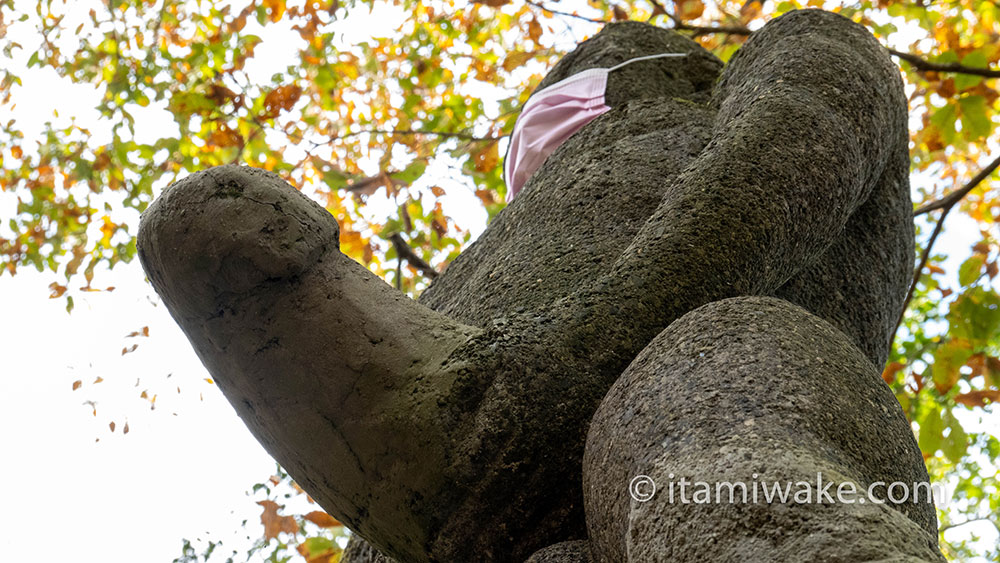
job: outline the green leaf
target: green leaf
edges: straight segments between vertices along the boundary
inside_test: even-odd
[[[977,281],[981,275],[984,263],[984,257],[980,254],[974,254],[964,262],[959,268],[958,279],[961,286],[967,286],[971,285]]]
[[[408,184],[411,184],[422,176],[428,163],[422,159],[416,159],[404,168],[403,170],[392,175],[394,179],[402,181]]]
[[[992,125],[988,112],[988,108],[986,100],[983,96],[976,95],[974,96],[967,96],[959,99],[959,103],[961,108],[961,119],[963,131],[967,139],[972,140],[977,140],[987,136],[990,132]]]
[[[952,415],[951,411],[945,411],[943,421],[949,430],[948,436],[944,438],[941,447],[943,454],[953,463],[959,463],[966,454],[968,446],[968,436],[958,420]]]
[[[920,425],[918,445],[923,452],[929,454],[934,454],[941,446],[944,423],[941,416],[940,407],[934,404],[921,420]]]
[[[956,105],[950,103],[934,111],[930,117],[930,122],[938,129],[941,139],[945,144],[949,144],[953,143],[956,133],[956,124],[957,118]]]
[[[962,65],[975,68],[988,68],[988,60],[986,55],[981,49],[972,52],[963,57],[961,61]],[[968,88],[974,87],[983,81],[984,77],[970,74],[957,74],[954,78],[955,87],[957,91],[962,91]]]

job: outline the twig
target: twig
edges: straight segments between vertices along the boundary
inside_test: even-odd
[[[940,528],[939,533],[943,533],[944,531],[966,525],[972,523],[985,521],[991,523],[1000,532],[1000,523],[999,523],[988,517],[977,517],[961,522],[947,525]]]
[[[578,14],[551,9],[537,2],[530,0],[526,0],[526,3],[553,14],[570,17],[597,24],[605,24],[610,22],[605,20],[583,16]]]
[[[929,260],[932,248],[943,228],[944,220],[957,203],[1000,165],[1000,156],[979,172],[979,173],[963,187],[939,201],[929,205],[926,210],[943,209],[942,213],[921,256],[920,261],[916,269],[901,311],[893,332],[893,342],[914,294],[916,286]],[[920,208],[915,214],[923,213]]]
[[[963,198],[987,177],[1000,166],[1000,157],[998,157],[984,168],[964,186],[960,189],[950,193],[940,199],[922,206],[914,211],[914,217],[934,210],[952,206]]]
[[[937,63],[929,61],[917,54],[901,52],[887,47],[887,52],[894,56],[907,62],[916,69],[924,72],[928,71],[965,74],[980,76],[988,78],[995,78],[1000,77],[1000,69],[972,67],[956,63]],[[686,31],[692,31],[695,36],[713,33],[721,33],[735,35],[751,35],[753,31],[744,26],[704,26],[689,24],[672,14],[667,13],[668,17],[673,21],[675,30]]]
[[[464,140],[476,142],[495,141],[502,139],[505,136],[488,136],[480,137],[467,133],[424,130],[393,130],[372,129],[366,130],[358,131],[342,135],[335,135],[330,137],[330,141],[344,139],[364,134],[414,135],[428,135],[446,138],[456,138]]]
[[[887,48],[888,53],[907,62],[917,70],[924,71],[959,73],[993,78],[1000,77],[1000,69],[982,68],[972,67],[955,63],[934,63],[914,54],[902,52],[893,49]]]
[[[436,278],[439,273],[428,263],[424,259],[417,255],[399,233],[394,233],[389,237],[389,241],[394,245],[399,259],[406,259],[409,264],[420,271],[427,277],[431,279]]]

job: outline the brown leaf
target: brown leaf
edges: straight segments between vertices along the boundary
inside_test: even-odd
[[[628,14],[623,8],[618,5],[613,5],[613,16],[615,20],[620,21],[624,21],[629,19]]]
[[[138,344],[133,344],[131,347],[123,348],[121,354],[124,355],[132,352],[136,350],[138,346]]]
[[[111,421],[109,424],[110,431],[113,433],[115,429],[116,425],[114,421]]]
[[[499,158],[497,143],[495,141],[489,143],[485,146],[472,154],[473,162],[476,170],[480,172],[488,172],[494,169],[499,163]]]
[[[990,279],[993,279],[998,273],[998,265],[996,261],[994,261],[987,264],[986,272]]]
[[[74,391],[78,389],[82,386],[82,382],[81,380],[77,380],[73,382],[72,386],[72,390],[74,390]]]
[[[928,271],[933,274],[943,274],[944,270],[936,265],[930,264],[927,267]]]
[[[892,362],[887,366],[883,372],[882,376],[883,380],[890,384],[895,380],[895,376],[899,371],[905,367],[905,364],[898,362]]]
[[[57,298],[61,296],[67,291],[67,287],[59,284],[53,281],[49,286],[51,292],[49,298],[53,299]]]
[[[273,501],[267,500],[257,502],[264,508],[261,517],[261,522],[265,528],[264,535],[266,540],[275,539],[282,531],[291,534],[296,534],[299,530],[298,525],[293,517],[279,515],[278,511],[281,507]]]
[[[126,422],[123,428],[123,434],[128,434],[129,432],[129,426],[127,422]]]
[[[496,8],[509,4],[512,0],[473,0],[474,3],[482,4],[487,6]]]
[[[302,517],[307,520],[320,527],[327,528],[342,526],[342,523],[328,514],[322,511],[312,511]]]
[[[966,406],[971,408],[980,407],[984,407],[988,404],[993,403],[1000,403],[1000,390],[988,389],[990,390],[979,390],[961,394],[955,396],[955,401]]]
[[[537,19],[533,17],[527,24],[528,28],[528,35],[533,41],[538,42],[543,32],[541,24],[537,20]]]
[[[444,196],[446,192],[445,191],[444,189],[438,186],[432,186],[430,189],[435,196],[439,197]]]
[[[223,123],[219,123],[214,131],[209,135],[208,144],[223,148],[228,147],[235,147],[242,146],[244,142],[241,134]]]
[[[261,117],[268,118],[276,117],[282,111],[290,110],[295,104],[302,94],[302,88],[295,84],[279,86],[271,91],[265,96],[264,105],[265,112]]]
[[[492,205],[496,202],[493,191],[480,189],[475,191],[475,195],[480,199],[484,206]]]

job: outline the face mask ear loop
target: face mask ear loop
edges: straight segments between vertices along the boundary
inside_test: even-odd
[[[688,53],[661,53],[658,54],[643,56],[631,59],[614,66],[608,69],[609,72],[619,69],[634,62],[659,58],[676,57],[684,57],[688,56]]]

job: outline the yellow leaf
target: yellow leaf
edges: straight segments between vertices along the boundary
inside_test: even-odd
[[[210,384],[214,384],[214,380],[210,378],[205,378],[205,381]]]
[[[522,65],[533,57],[533,52],[513,51],[507,55],[502,64],[504,69],[509,72]]]
[[[103,235],[101,241],[101,245],[106,248],[110,248],[110,242],[112,237],[118,229],[118,225],[112,222],[106,214],[103,218],[103,223],[100,230]]]

